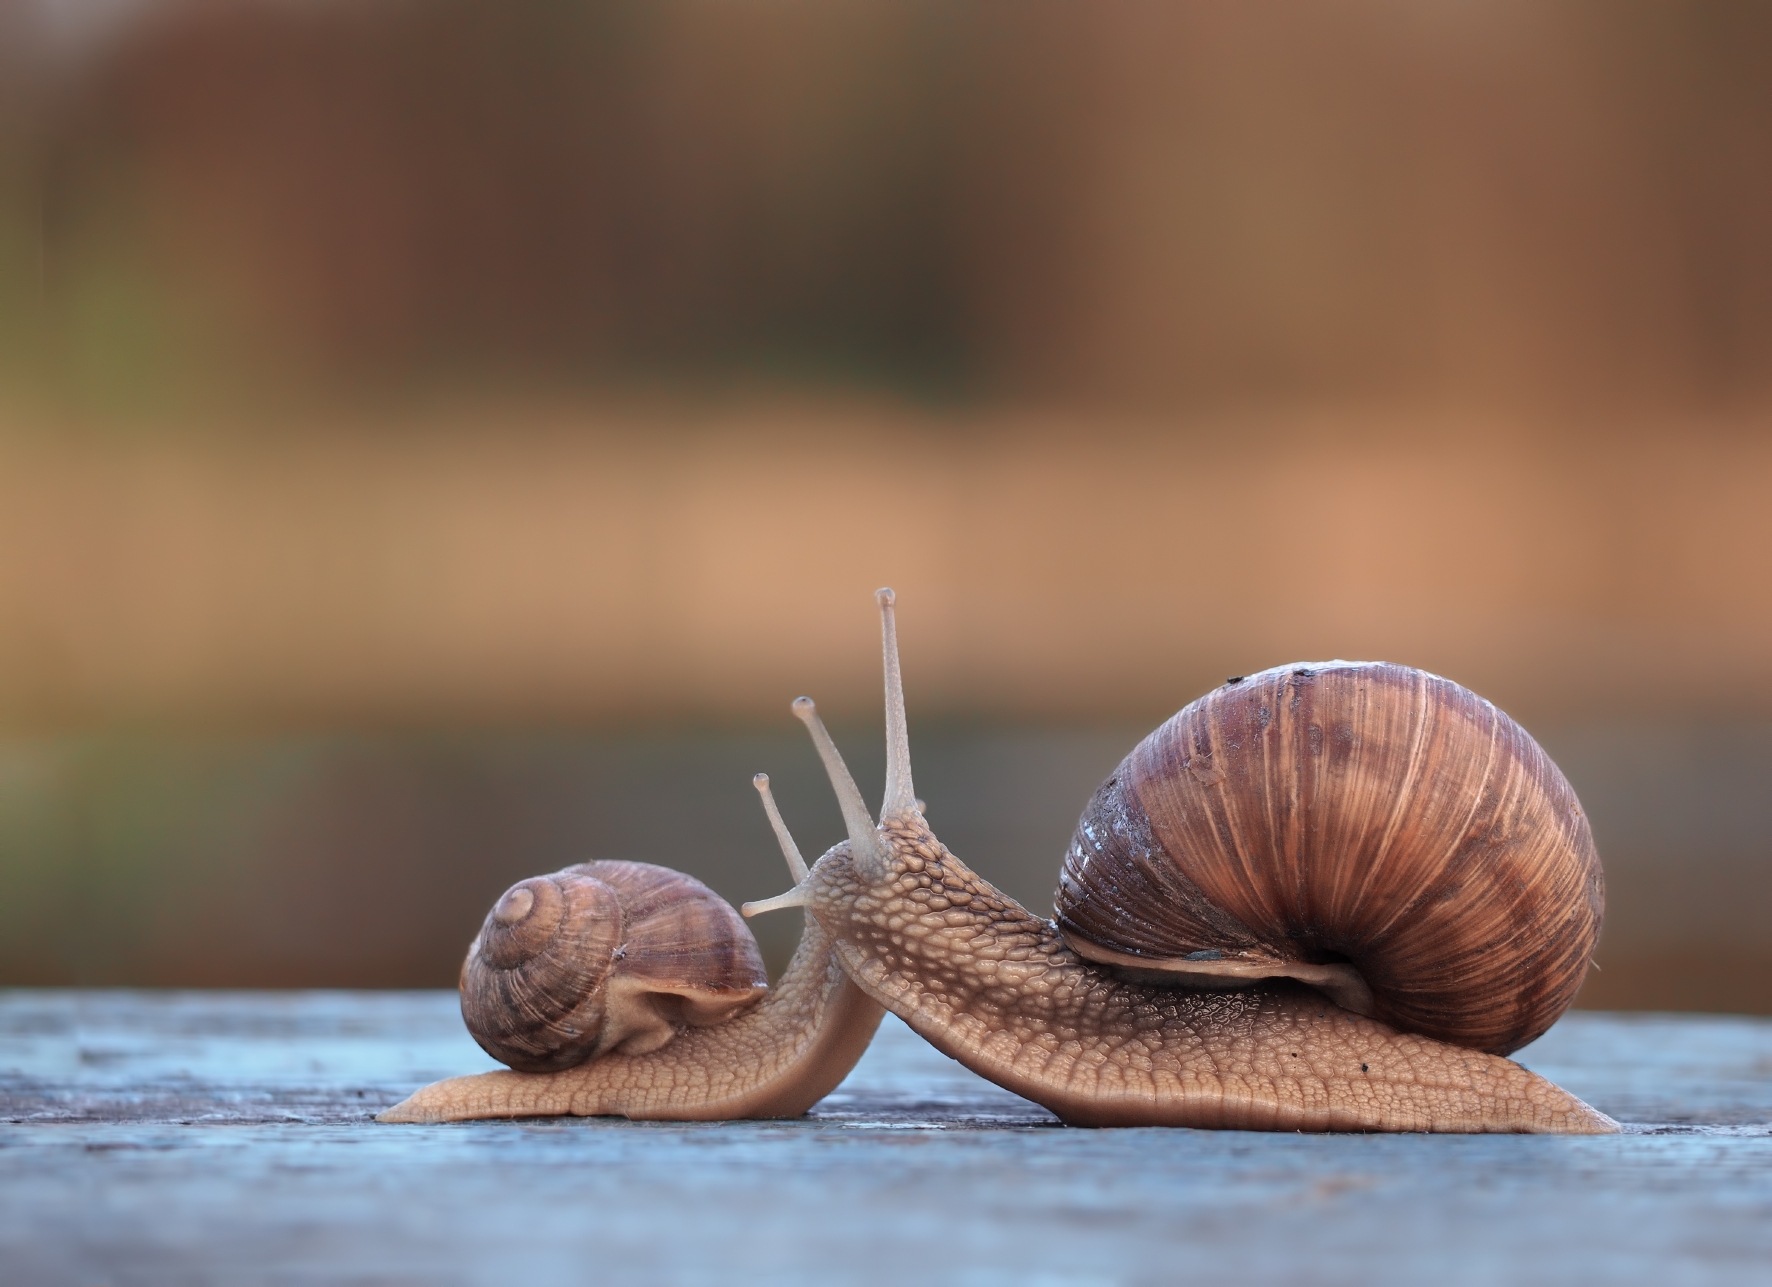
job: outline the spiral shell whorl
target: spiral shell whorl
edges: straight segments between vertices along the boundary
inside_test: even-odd
[[[461,982],[463,1014],[471,1033],[486,1051],[509,1066],[525,1071],[551,1071],[581,1062],[596,1046],[604,1020],[604,987],[622,939],[622,913],[614,892],[603,882],[570,870],[525,880],[509,889],[489,914],[463,966]]]
[[[754,937],[733,908],[699,881],[675,871],[643,863],[607,861],[579,865],[511,886],[489,913],[463,964],[460,981],[464,1021],[486,1052],[518,1071],[557,1071],[615,1048],[640,1053],[668,1042],[675,1026],[715,1024],[756,999],[766,990],[766,976]]]
[[[1378,1017],[1403,1029],[1502,1055],[1539,1036],[1568,1007],[1586,974],[1603,913],[1603,881],[1585,816],[1566,780],[1528,734],[1494,706],[1448,680],[1386,662],[1285,666],[1227,684],[1188,706],[1139,744],[1092,800],[1066,856],[1056,900],[1057,924],[1069,935],[1131,957],[1174,960],[1195,954],[1305,962],[1350,961],[1371,989]]]

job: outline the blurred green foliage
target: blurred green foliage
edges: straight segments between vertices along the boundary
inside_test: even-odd
[[[239,746],[202,739],[87,734],[0,746],[0,942],[8,973],[17,980],[94,981],[129,979],[141,975],[145,957],[165,956],[194,962],[201,952],[202,920],[228,892],[255,875],[242,861],[251,828],[312,753],[298,743],[255,755],[241,755]]]

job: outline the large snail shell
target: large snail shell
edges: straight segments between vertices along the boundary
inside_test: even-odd
[[[1502,1055],[1541,1035],[1570,1004],[1586,974],[1603,916],[1603,881],[1586,819],[1565,777],[1524,730],[1488,702],[1446,679],[1390,663],[1329,663],[1281,667],[1229,683],[1190,704],[1138,745],[1091,801],[1064,861],[1056,903],[1056,923],[1080,954],[1121,967],[1148,967],[1197,986],[1228,986],[1270,973],[1297,976],[1399,1028]]]
[[[574,866],[511,886],[490,912],[463,965],[460,981],[464,1021],[482,1048],[511,1067],[524,1071],[554,1071],[611,1051],[640,1055],[665,1045],[682,1026],[707,1026],[726,1019],[762,996],[768,984],[756,941],[735,909],[699,881],[666,868],[638,862],[604,861]]]

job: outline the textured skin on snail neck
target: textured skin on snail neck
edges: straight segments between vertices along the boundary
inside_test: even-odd
[[[799,948],[783,979],[753,1008],[716,1026],[686,1029],[664,1047],[641,1056],[608,1055],[557,1073],[494,1072],[444,1080],[426,1087],[378,1116],[380,1122],[408,1123],[548,1116],[623,1116],[636,1120],[709,1120],[799,1117],[845,1077],[865,1050],[882,1017],[882,1009],[852,984],[837,961],[830,938],[810,917]]]
[[[1197,992],[1128,983],[1074,955],[1052,927],[994,889],[946,851],[917,814],[883,820],[894,872],[887,884],[869,889],[839,846],[810,876],[813,914],[838,941],[843,964],[862,989],[954,1059],[994,1082],[1045,1106],[1069,1124],[1089,1126],[1180,1126],[1277,1130],[1612,1133],[1617,1123],[1510,1060],[1407,1033],[1340,1009],[1305,986],[1281,981],[1229,992]]]

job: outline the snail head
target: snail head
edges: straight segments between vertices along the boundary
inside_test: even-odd
[[[887,751],[885,792],[877,825],[810,697],[796,698],[792,711],[806,726],[824,764],[842,812],[848,836],[808,869],[770,794],[767,775],[759,774],[753,779],[796,883],[790,892],[771,899],[747,903],[741,909],[746,917],[768,911],[813,904],[820,891],[830,891],[834,884],[875,888],[889,883],[902,868],[916,864],[934,838],[922,816],[923,803],[915,795],[910,764],[904,696],[897,646],[893,591],[885,587],[875,595],[882,614]]]

